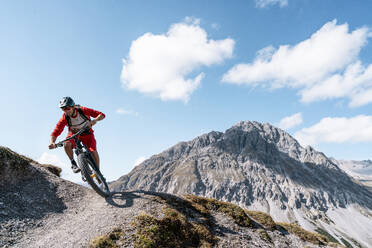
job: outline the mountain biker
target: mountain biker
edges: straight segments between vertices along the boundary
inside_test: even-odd
[[[79,136],[78,139],[88,147],[94,158],[98,167],[100,162],[98,153],[96,147],[96,142],[93,129],[91,127],[101,120],[105,118],[105,114],[99,111],[77,105],[71,97],[64,97],[59,101],[59,106],[64,113],[63,114],[52,133],[50,139],[49,149],[57,148],[55,142],[57,138],[63,131],[65,126],[68,126],[68,133],[67,138],[71,137],[75,133],[87,125],[89,125],[90,129]],[[71,167],[74,173],[78,173],[80,170],[75,161],[73,155],[74,141],[73,139],[65,142],[64,147],[65,151],[71,162]],[[91,117],[95,118],[92,120],[89,118]]]

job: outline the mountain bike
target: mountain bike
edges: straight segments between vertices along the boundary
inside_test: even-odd
[[[90,127],[87,126],[83,128],[76,133],[70,137],[57,143],[56,142],[56,147],[62,147],[65,142],[73,139],[75,143],[74,151],[77,157],[77,163],[81,170],[82,175],[84,181],[84,177],[88,183],[97,193],[103,197],[107,197],[111,194],[106,180],[100,171],[91,153],[85,144],[82,143],[78,138],[83,132],[88,131]]]

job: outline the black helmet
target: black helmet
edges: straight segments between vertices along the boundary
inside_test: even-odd
[[[60,108],[67,107],[73,107],[75,104],[74,100],[70,97],[64,97],[60,100],[59,105]]]

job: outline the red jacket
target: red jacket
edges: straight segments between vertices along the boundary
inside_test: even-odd
[[[52,136],[58,137],[63,131],[66,125],[67,126],[68,124],[65,115],[65,113],[63,113],[62,117],[61,117],[51,135]],[[104,116],[105,116],[102,112],[81,106],[82,107],[80,107],[82,111],[87,117],[91,117],[95,118],[99,115],[101,114]],[[75,115],[72,117],[76,117],[79,111],[75,110]],[[69,130],[68,136],[72,135],[72,132]],[[90,133],[93,133],[93,131],[94,130],[90,129]]]

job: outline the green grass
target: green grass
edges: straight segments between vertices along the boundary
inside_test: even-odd
[[[219,201],[215,199],[208,198],[192,195],[185,195],[185,198],[189,200],[194,203],[198,204],[202,206],[206,209],[220,212],[225,214],[229,216],[233,219],[235,223],[241,226],[246,227],[254,228],[254,223],[252,219],[246,214],[245,210],[238,206],[232,203]]]
[[[341,240],[345,246],[349,248],[353,248],[353,246],[347,241],[343,238],[341,238]]]
[[[304,241],[308,241],[314,244],[319,245],[324,245],[328,243],[329,241],[327,237],[323,235],[317,233],[313,233],[305,230],[301,227],[298,225],[294,223],[288,224],[290,223],[284,223],[281,222],[276,224],[279,225],[289,232],[294,234],[298,236]]]
[[[215,236],[212,233],[206,226],[200,223],[193,223],[188,221],[185,215],[174,209],[167,207],[163,208],[164,217],[160,219],[156,218],[153,216],[143,213],[136,217],[132,224],[136,228],[136,232],[134,235],[134,247],[139,248],[161,248],[172,247],[176,248],[185,247],[212,247],[216,240]]]
[[[252,218],[260,224],[266,228],[270,229],[271,230],[275,229],[276,225],[276,224],[270,215],[266,213],[258,211],[255,211],[245,210],[246,214]]]
[[[105,235],[97,237],[91,241],[89,247],[92,248],[117,248],[116,241],[119,240],[123,233],[122,229],[118,228],[114,228],[111,232]]]
[[[328,245],[331,247],[342,247],[342,245],[335,242],[329,242],[336,240],[323,229],[317,229],[318,233],[308,232],[295,223],[275,223],[269,214],[257,211],[250,211],[242,208],[234,204],[213,199],[192,195],[185,195],[184,199],[174,196],[159,193],[154,196],[153,200],[164,205],[162,211],[164,215],[161,219],[145,213],[143,213],[133,219],[132,225],[135,229],[135,233],[132,237],[132,243],[135,248],[198,247],[212,247],[217,243],[218,239],[212,232],[212,220],[211,211],[215,211],[223,213],[232,218],[235,223],[243,227],[254,228],[258,228],[256,221],[264,228],[258,229],[258,233],[261,238],[269,243],[274,243],[272,239],[267,231],[276,229],[280,230],[284,229],[290,233],[295,234],[303,240],[318,245]],[[97,244],[103,244],[107,246],[94,246],[97,247],[116,247],[115,239],[110,238],[110,234],[96,238]]]
[[[220,201],[213,199],[198,196],[190,195],[185,195],[185,198],[201,206],[200,209],[204,209],[218,211],[226,214],[232,218],[234,222],[241,226],[247,227],[254,228],[254,222],[251,218],[255,220],[260,224],[266,228],[271,230],[280,227],[284,228],[285,230],[298,236],[303,240],[319,245],[324,245],[328,243],[329,239],[324,235],[307,231],[302,228],[298,225],[293,223],[292,224],[286,223],[275,223],[271,216],[265,213],[257,211],[253,211],[245,210],[238,206],[234,204]],[[272,239],[270,237],[266,231],[261,229],[259,232],[261,237],[262,238],[268,241]]]
[[[326,236],[330,242],[338,243],[340,242],[336,239],[326,231],[323,229],[319,228],[318,227],[315,231],[320,234]]]

